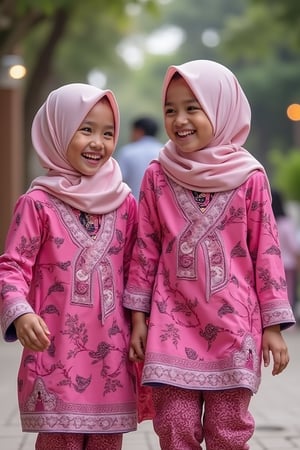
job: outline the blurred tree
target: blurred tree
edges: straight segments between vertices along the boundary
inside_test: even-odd
[[[287,106],[291,103],[299,103],[300,93],[299,77],[300,65],[300,36],[298,24],[300,10],[298,1],[290,0],[283,2],[279,0],[272,1],[264,0],[247,0],[247,7],[242,15],[231,17],[223,31],[221,49],[226,55],[229,62],[237,67],[239,78],[250,100],[252,111],[252,132],[250,138],[251,148],[257,149],[256,153],[265,165],[269,166],[268,152],[273,148],[280,148],[286,153],[296,144],[294,140],[293,125],[286,115]]]
[[[282,29],[283,33],[282,37],[286,38],[287,34],[290,39],[290,43],[296,47],[294,48],[300,49],[300,30],[299,26],[300,8],[300,4],[299,0],[252,0],[253,6],[258,5],[266,10],[271,21]]]
[[[269,156],[271,164],[273,165],[273,171],[274,173],[272,179],[273,184],[278,190],[282,192],[287,200],[291,201],[295,201],[300,203],[300,186],[299,182],[300,172],[300,149],[296,148],[291,150],[288,155],[278,150],[271,151]]]
[[[230,19],[227,23],[222,38],[227,55],[233,59],[237,59],[252,62],[260,61],[267,56],[276,55],[285,59],[290,59],[299,54],[300,44],[297,39],[299,31],[299,27],[294,27],[293,22],[289,23],[280,19],[278,15],[278,7],[274,4],[287,5],[294,1],[288,0],[284,2],[279,1],[271,2],[271,7],[268,1],[262,0],[245,0],[247,4],[243,14],[236,16],[232,15]],[[299,13],[297,17],[299,20]]]
[[[89,45],[97,47],[97,52],[101,58],[102,65],[111,63],[115,52],[111,51],[116,41],[126,30],[131,20],[126,13],[126,7],[129,3],[140,6],[149,12],[158,12],[156,0],[87,0],[83,2],[79,0],[2,0],[0,7],[0,57],[7,54],[22,54],[25,58],[28,74],[24,91],[25,140],[26,162],[30,165],[30,127],[33,116],[44,95],[44,92],[64,82],[64,77],[58,78],[54,67],[64,64],[64,68],[72,60],[74,65],[81,66],[79,62],[85,60],[87,54],[90,54],[86,50]],[[73,50],[70,54],[71,58],[60,59],[60,44],[73,40]],[[74,76],[66,76],[65,80],[69,82],[73,78],[79,81],[78,70]],[[82,68],[81,73],[82,79],[85,82],[86,74]],[[65,72],[70,74],[71,69],[67,68]],[[81,68],[86,66],[82,63]],[[60,65],[58,61],[63,61]]]
[[[205,0],[188,0],[188,4],[180,0],[164,1],[159,16],[148,15],[142,12],[134,23],[130,33],[136,36],[136,43],[144,52],[144,65],[136,69],[131,69],[128,78],[125,71],[121,81],[112,70],[109,74],[109,78],[117,88],[121,106],[122,123],[128,130],[130,119],[140,113],[150,112],[160,118],[162,114],[161,101],[161,93],[163,77],[168,66],[172,64],[180,64],[192,59],[211,59],[228,64],[228,59],[225,52],[221,50],[220,42],[223,30],[232,15],[239,16],[245,12],[246,0],[213,0],[209,2]],[[179,46],[164,52],[167,40],[174,41],[172,34],[173,26],[183,32],[183,41]],[[161,40],[157,42],[156,48],[149,48],[147,37],[151,36],[153,32],[166,30]],[[165,141],[165,134],[163,128],[163,124],[161,120],[161,139]],[[120,146],[128,136],[121,133]],[[122,88],[126,83],[126,89]]]
[[[180,64],[188,60],[203,58],[216,60],[230,67],[237,75],[250,101],[253,114],[253,125],[247,148],[261,160],[268,163],[267,154],[271,147],[289,149],[292,145],[292,124],[286,117],[286,108],[289,103],[296,102],[300,89],[298,73],[300,69],[299,48],[297,44],[295,27],[287,25],[288,14],[281,14],[285,7],[295,6],[293,17],[297,10],[298,1],[240,0],[188,0],[188,4],[179,0],[72,0],[1,0],[0,5],[0,55],[17,52],[23,53],[28,72],[25,88],[26,148],[29,149],[29,134],[32,117],[47,92],[59,84],[75,81],[86,81],[88,70],[95,68],[105,72],[109,81],[108,85],[116,91],[121,111],[122,123],[120,144],[125,137],[124,130],[132,117],[140,113],[148,112],[161,117],[161,93],[162,81],[167,65]],[[180,46],[167,53],[160,51],[172,37],[165,35],[156,45],[156,51],[149,51],[147,38],[157,29],[165,29],[171,25],[183,30],[184,38]],[[134,35],[140,45],[144,58],[142,67],[132,68],[116,51],[121,41]],[[127,14],[129,8],[141,12],[135,16]],[[26,158],[28,166],[31,159]]]

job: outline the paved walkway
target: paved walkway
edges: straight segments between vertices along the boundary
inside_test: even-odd
[[[284,373],[276,377],[272,377],[269,369],[263,369],[263,380],[259,393],[253,398],[251,410],[255,417],[257,426],[255,434],[250,444],[251,450],[283,450],[300,449],[300,357],[299,353],[300,345],[300,329],[295,327],[284,334],[289,345],[291,360],[289,367]],[[0,385],[0,450],[34,450],[35,434],[21,433],[18,412],[16,394],[16,377],[19,360],[20,348],[19,343],[7,344],[0,340],[0,362],[1,366]],[[158,441],[152,429],[151,421],[147,421],[141,424],[136,432],[125,435],[124,440],[123,450],[159,450]]]

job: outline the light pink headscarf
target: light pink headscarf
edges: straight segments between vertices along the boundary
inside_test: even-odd
[[[242,146],[246,140],[250,130],[251,112],[248,101],[239,83],[233,73],[221,64],[207,60],[194,60],[178,66],[170,66],[165,75],[162,98],[164,107],[167,89],[173,75],[177,72],[182,76],[187,83],[210,120],[213,127],[214,137],[208,147],[192,153],[183,153],[170,139],[158,155],[163,169],[168,176],[179,184],[191,190],[206,192],[218,192],[233,189],[241,185],[255,169],[264,171],[263,166]]]
[[[74,134],[92,107],[103,97],[107,97],[113,110],[115,126],[115,146],[118,138],[120,124],[118,104],[111,90],[102,90],[88,84],[72,83],[52,91],[35,116],[32,126],[32,141],[42,166],[47,170],[46,175],[40,176],[33,180],[29,190],[38,189],[46,191],[75,208],[93,214],[103,214],[113,211],[121,205],[131,190],[122,180],[121,171],[117,162],[111,157],[94,176],[85,176],[73,169],[66,157],[67,148]]]

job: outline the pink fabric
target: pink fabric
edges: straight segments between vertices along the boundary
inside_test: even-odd
[[[206,450],[245,450],[249,449],[248,443],[254,431],[254,421],[248,409],[252,393],[246,389],[237,389],[218,391],[201,391],[179,389],[173,386],[165,386],[160,388],[153,389],[154,402],[157,414],[153,422],[155,430],[159,437],[161,450],[202,450],[201,443],[205,440]],[[203,424],[201,421],[203,408],[204,409]]]
[[[61,200],[78,209],[93,214],[104,214],[112,211],[122,204],[130,191],[129,187],[122,181],[122,176],[118,163],[111,157],[94,176],[83,176],[72,168],[66,158],[66,152],[69,144],[75,132],[91,108],[106,95],[113,109],[115,124],[115,145],[117,144],[120,123],[118,106],[113,93],[109,90],[101,90],[90,85],[78,83],[73,83],[61,87],[50,93],[48,97],[35,116],[32,127],[32,142],[42,165],[47,171],[46,176],[41,176],[33,180],[30,189],[42,189],[54,195]]]
[[[196,60],[177,66],[170,66],[166,74],[163,85],[163,105],[164,105],[167,88],[174,73],[178,72],[186,81],[206,113],[212,124],[214,132],[214,138],[208,147],[197,152],[182,154],[172,141],[168,141],[160,153],[159,159],[166,174],[180,185],[192,190],[207,192],[217,192],[224,191],[238,187],[257,169],[264,171],[262,165],[242,146],[245,142],[250,130],[251,113],[248,101],[234,74],[227,68],[213,61],[201,60]]]
[[[139,207],[139,227],[124,297],[124,305],[130,309],[149,313],[149,325],[142,381],[144,385],[169,384],[188,389],[217,390],[245,387],[256,393],[259,386],[261,373],[261,358],[262,328],[277,324],[287,327],[294,323],[294,317],[288,299],[283,265],[281,261],[275,221],[272,211],[265,175],[262,171],[255,171],[238,189],[215,193],[205,211],[201,212],[191,192],[168,178],[157,161],[148,166],[142,185]]]
[[[22,429],[29,432],[86,433],[121,433],[135,430],[137,425],[136,396],[136,381],[133,364],[127,359],[130,335],[130,315],[122,306],[121,299],[128,273],[132,248],[136,233],[136,202],[131,193],[118,209],[102,216],[100,228],[95,238],[90,236],[77,218],[77,212],[67,204],[41,190],[33,190],[20,198],[17,204],[8,235],[4,254],[0,258],[0,284],[1,288],[0,309],[1,328],[6,341],[16,341],[16,333],[13,322],[20,315],[34,311],[44,319],[50,331],[51,346],[44,352],[35,352],[24,348],[18,375],[18,396]]]
[[[121,450],[123,435],[121,434],[95,434],[85,435],[78,433],[39,433],[36,441],[35,450],[100,450]]]
[[[152,396],[153,394],[153,388],[149,386],[142,386],[142,377],[143,363],[141,362],[135,364],[135,368],[137,383],[137,395],[138,417],[138,421],[139,423],[146,420],[152,420],[155,415],[155,411],[154,409]]]
[[[200,445],[203,441],[203,433],[201,421],[202,411],[202,405],[200,392],[196,390],[180,389],[176,387],[165,385],[157,388],[153,388],[153,400],[157,413],[153,421],[154,430],[159,438],[160,450],[201,450],[204,448]]]
[[[207,391],[203,393],[205,413],[203,420],[203,425],[204,437],[206,444],[206,450],[247,450],[251,448],[248,443],[254,432],[255,428],[255,422],[248,408],[253,394],[247,389],[232,389],[234,390],[212,391]]]

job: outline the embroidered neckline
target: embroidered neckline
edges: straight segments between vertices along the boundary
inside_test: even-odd
[[[204,211],[209,204],[213,196],[213,193],[206,193],[194,191],[192,191],[192,192],[194,199],[200,208],[201,211]]]
[[[93,239],[95,239],[98,231],[100,227],[100,224],[99,215],[94,215],[86,213],[82,211],[79,211],[79,220],[82,225]]]

